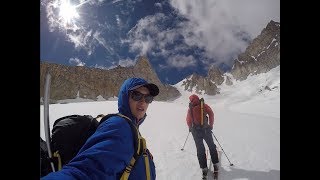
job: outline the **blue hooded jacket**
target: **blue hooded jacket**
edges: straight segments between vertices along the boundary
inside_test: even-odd
[[[95,180],[119,180],[125,168],[129,164],[134,152],[134,147],[133,134],[130,126],[126,120],[119,116],[113,116],[99,126],[96,131],[86,142],[75,157],[59,171],[51,173],[40,179],[47,180],[53,179],[74,180],[86,180],[90,179]],[[120,89],[118,97],[118,112],[130,118],[137,127],[143,122],[146,116],[138,122],[138,120],[132,115],[129,104],[129,89],[138,85],[148,84],[145,80],[140,78],[130,78],[123,83]],[[136,161],[135,164],[130,173],[129,180],[145,180],[146,176],[145,165],[143,155],[140,155]],[[153,161],[148,154],[151,176],[151,180],[155,180],[156,178],[155,166]]]

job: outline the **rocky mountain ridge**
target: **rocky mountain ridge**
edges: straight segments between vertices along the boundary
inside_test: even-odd
[[[162,84],[146,56],[142,56],[137,61],[135,65],[130,67],[124,67],[118,66],[115,68],[107,70],[78,66],[67,66],[40,61],[40,98],[43,97],[43,91],[45,75],[49,70],[52,76],[51,91],[50,95],[51,97],[50,103],[55,103],[59,100],[81,98],[95,100],[100,96],[106,100],[110,98],[117,97],[119,89],[124,80],[130,77],[141,77],[158,85],[161,93],[154,100],[163,101],[173,100],[177,98],[182,94],[174,87],[170,85]],[[218,86],[224,82],[228,85],[232,85],[232,78],[240,81],[244,80],[251,74],[257,74],[267,72],[280,65],[280,22],[270,21],[257,37],[251,42],[244,52],[238,55],[230,72],[223,73],[220,69],[214,66],[210,67],[206,76],[204,77],[195,73],[185,78],[182,83],[183,89],[187,91],[194,91],[200,94],[216,95],[220,93]]]
[[[44,93],[44,83],[47,72],[50,72],[51,76],[50,102],[54,103],[59,100],[80,98],[97,100],[98,96],[102,96],[106,100],[110,98],[117,97],[120,87],[125,80],[130,77],[140,77],[145,79],[150,82],[154,83],[159,87],[160,91],[159,95],[154,99],[160,101],[166,101],[175,99],[181,95],[177,89],[169,85],[162,84],[152,67],[147,58],[143,56],[139,58],[134,66],[128,67],[123,67],[119,66],[113,69],[106,70],[81,66],[68,66],[44,62],[40,62],[40,100]]]
[[[280,65],[280,22],[270,21],[267,25],[258,36],[254,39],[252,41],[243,53],[239,54],[237,59],[234,62],[234,64],[230,72],[223,73],[218,67],[212,66],[208,71],[207,76],[203,77],[203,76],[197,74],[193,74],[187,77],[182,83],[184,90],[189,91],[194,91],[200,94],[205,94],[212,95],[219,94],[220,89],[217,87],[224,82],[228,85],[232,85],[231,78],[241,81],[246,79],[250,74],[258,74],[267,72],[276,67]]]

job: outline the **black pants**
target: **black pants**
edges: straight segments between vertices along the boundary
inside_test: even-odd
[[[219,162],[218,158],[218,154],[216,149],[216,145],[214,143],[212,136],[212,131],[209,129],[193,129],[192,132],[193,137],[196,145],[197,151],[197,155],[200,167],[201,168],[206,168],[207,166],[207,162],[206,158],[205,147],[203,141],[204,139],[207,144],[209,148],[210,153],[212,162],[214,164]]]

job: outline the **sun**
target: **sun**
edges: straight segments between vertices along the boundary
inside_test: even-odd
[[[61,3],[60,7],[59,8],[60,11],[59,14],[60,17],[66,26],[72,24],[74,19],[79,17],[79,15],[76,9],[76,6],[71,5],[69,1],[70,0],[63,0]]]

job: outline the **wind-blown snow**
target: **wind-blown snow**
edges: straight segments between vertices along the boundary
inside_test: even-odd
[[[276,180],[280,179],[280,65],[267,73],[256,75],[251,75],[244,81],[234,81],[232,86],[223,85],[219,86],[221,93],[215,96],[199,95],[199,97],[204,97],[207,104],[211,106],[215,114],[215,118],[213,132],[219,143],[214,139],[217,146],[221,149],[220,144],[228,157],[229,161],[224,154],[222,156],[220,172],[221,172],[220,178],[224,180],[238,180],[242,179],[259,180]],[[191,92],[184,91],[181,86],[182,82],[180,82],[175,85],[180,91],[182,95],[181,97],[172,102],[153,102],[149,107],[147,112],[148,116],[144,122],[140,127],[141,134],[146,138],[148,147],[153,155],[156,168],[157,180],[188,180],[201,179],[201,171],[197,159],[195,146],[191,133],[188,137],[183,151],[181,150],[188,134],[188,130],[185,119],[188,106],[188,98]],[[116,99],[109,101],[85,102],[62,104],[54,104],[50,105],[50,123],[51,129],[55,119],[65,115],[76,114],[89,114],[93,116],[103,113],[105,114],[117,112],[117,101]],[[43,128],[43,106],[40,105],[41,112],[40,117],[40,136],[45,139]],[[231,161],[235,166],[230,166]]]

